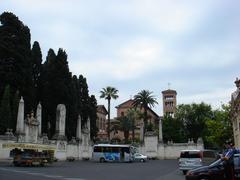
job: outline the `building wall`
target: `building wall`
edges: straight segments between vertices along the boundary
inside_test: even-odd
[[[231,98],[231,119],[233,128],[234,142],[236,147],[240,147],[240,79],[237,78],[235,82],[237,89],[232,93]]]
[[[98,106],[97,111],[97,117],[96,124],[99,130],[97,136],[97,138],[104,141],[105,140],[107,140],[107,118],[106,120],[107,113],[104,107],[105,106]]]

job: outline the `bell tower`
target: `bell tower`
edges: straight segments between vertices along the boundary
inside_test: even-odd
[[[167,90],[162,91],[163,105],[163,115],[167,115],[167,114],[173,117],[174,117],[175,111],[176,113],[176,108],[177,100],[176,101],[177,92],[175,90],[171,90],[170,88]]]

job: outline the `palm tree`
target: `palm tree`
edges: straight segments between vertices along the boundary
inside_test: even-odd
[[[132,136],[132,142],[134,142],[135,138],[135,133],[136,125],[135,125],[137,120],[141,119],[142,115],[142,114],[138,109],[134,108],[131,108],[127,110],[127,114],[126,115],[128,118],[130,122],[131,120],[132,128],[131,126]]]
[[[153,93],[147,90],[143,90],[138,93],[138,94],[134,96],[134,100],[133,104],[135,107],[139,107],[144,110],[143,118],[144,122],[144,131],[145,133],[145,129],[147,124],[148,115],[147,117],[147,112],[148,108],[154,107],[155,104],[158,104],[158,102],[157,102],[155,97],[151,94]]]
[[[108,125],[107,130],[108,136],[108,140],[110,143],[110,105],[111,99],[117,99],[118,97],[117,92],[118,94],[118,90],[117,89],[113,87],[107,86],[107,87],[102,89],[100,92],[101,93],[100,98],[105,98],[108,102]]]
[[[133,126],[133,121],[132,121],[126,116],[122,116],[118,118],[117,118],[115,122],[114,121],[113,126],[111,130],[117,132],[115,131],[119,131],[118,130],[123,132],[124,134],[124,139],[125,143],[128,143],[129,135],[129,131],[131,131]]]

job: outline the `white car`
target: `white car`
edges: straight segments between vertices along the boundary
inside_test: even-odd
[[[135,153],[134,156],[134,161],[146,162],[147,160],[147,156],[144,155],[139,153]]]

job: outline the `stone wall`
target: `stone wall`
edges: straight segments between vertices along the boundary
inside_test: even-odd
[[[180,156],[180,151],[186,149],[203,149],[203,144],[196,144],[191,142],[189,143],[171,143],[167,144],[159,143],[158,142],[157,136],[147,136],[149,137],[145,137],[145,143],[138,147],[140,153],[144,154],[151,158],[162,159],[176,159]],[[87,159],[91,159],[92,155],[92,145],[85,145],[82,143],[68,143],[65,141],[51,141],[51,145],[55,145],[56,146],[55,157],[59,160],[65,160],[69,157],[73,157],[77,160]],[[10,149],[3,149],[2,146],[3,143],[13,143],[16,141],[12,140],[0,140],[0,159],[9,159],[9,157]]]
[[[5,160],[10,158],[9,154],[10,156],[10,150],[8,149],[4,149],[2,148],[2,144],[7,143],[14,143],[14,141],[12,140],[1,140],[0,138],[0,159]]]
[[[188,149],[200,149],[198,150],[204,149],[203,143],[200,140],[198,143],[194,143],[191,141],[190,141],[187,143],[174,143],[170,142],[167,144],[159,143],[158,141],[158,137],[156,136],[145,136],[144,140],[144,144],[142,144],[139,148],[139,152],[146,155],[150,158],[163,159],[176,159],[179,157],[180,153],[181,150]]]

